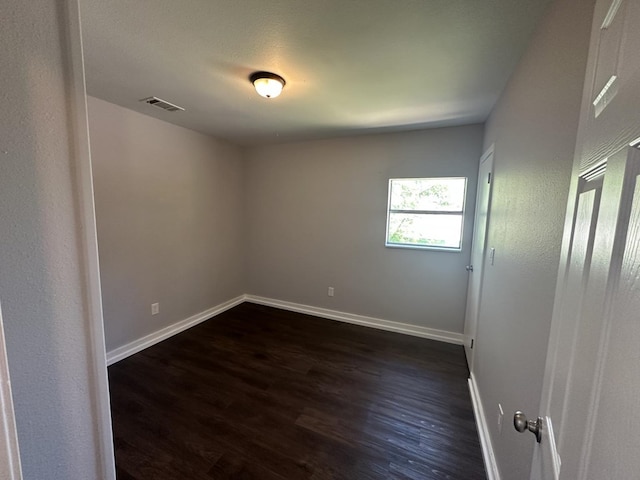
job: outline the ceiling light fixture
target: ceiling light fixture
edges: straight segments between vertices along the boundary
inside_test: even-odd
[[[256,72],[250,75],[249,79],[254,86],[258,94],[266,98],[274,98],[280,95],[284,86],[286,83],[282,77],[276,74],[270,72],[260,71],[261,72]]]

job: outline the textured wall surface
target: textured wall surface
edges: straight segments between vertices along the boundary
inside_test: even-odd
[[[522,410],[532,417],[538,414],[555,290],[564,220],[586,64],[593,1],[559,0],[552,5],[487,123],[485,147],[495,142],[494,187],[487,246],[496,248],[495,265],[485,268],[483,292],[476,344],[475,372],[503,479],[528,478],[533,444],[531,435],[520,435],[510,425],[514,410]],[[506,418],[502,435],[498,434],[496,420],[498,402],[502,403]]]
[[[464,268],[469,258],[478,164],[481,153],[483,126],[475,125],[405,133],[356,137],[254,148],[248,151],[246,177],[246,242],[248,293],[293,302],[455,332],[462,332],[465,308],[467,274]],[[468,176],[468,189],[463,252],[457,253],[385,247],[388,178],[432,176]],[[327,297],[327,286],[335,287],[335,297]]]
[[[79,65],[79,28],[67,22],[67,5],[73,12],[74,2],[47,0],[35,2],[8,0],[2,4],[2,27],[0,31],[0,55],[3,113],[0,120],[0,291],[23,473],[26,480],[60,480],[105,478],[101,462],[100,431],[101,418],[97,411],[96,388],[102,382],[106,393],[106,369],[103,362],[96,367],[90,348],[90,325],[82,237],[82,207],[75,182],[78,164],[90,159],[76,157],[72,147],[80,133],[74,129],[75,112],[73,100],[79,92],[71,81],[73,77],[71,64]],[[98,371],[102,372],[102,378],[95,378]]]
[[[112,350],[244,293],[243,274],[244,269],[241,236],[243,205],[242,181],[243,163],[240,150],[222,141],[89,97],[89,115],[101,272],[107,350]],[[160,314],[151,316],[151,303],[160,303]]]

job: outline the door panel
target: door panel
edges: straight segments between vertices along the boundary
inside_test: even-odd
[[[626,220],[628,208],[624,208],[621,199],[627,196],[636,170],[640,165],[633,150],[624,149],[609,160],[609,168],[605,181],[590,273],[585,289],[585,306],[579,327],[573,332],[575,348],[573,362],[567,382],[563,422],[565,426],[561,443],[564,459],[562,468],[568,472],[579,472],[573,478],[587,478],[584,463],[589,455],[588,451],[594,426],[594,406],[598,401],[599,394],[597,386],[601,375],[603,354],[606,347],[607,313],[611,289],[617,282],[619,257],[626,238]]]
[[[566,382],[573,367],[577,345],[575,331],[579,330],[584,308],[584,285],[589,273],[595,230],[599,209],[599,201],[602,179],[600,177],[597,188],[590,189],[580,194],[578,204],[571,253],[561,314],[565,320],[558,331],[558,335],[563,339],[562,348],[556,354],[555,372],[553,386],[553,394],[550,399],[549,412],[556,420],[563,418],[566,410]],[[562,429],[556,439],[558,448],[562,448],[563,442]]]
[[[536,478],[558,478],[564,443],[564,419],[569,408],[567,391],[569,384],[568,380],[575,364],[576,353],[578,346],[575,333],[580,330],[585,306],[584,287],[589,275],[599,213],[605,170],[602,165],[596,169],[592,169],[581,176],[578,189],[574,217],[571,222],[572,228],[570,245],[566,254],[567,260],[562,280],[561,301],[556,303],[554,314],[564,320],[556,325],[555,334],[557,341],[554,351],[550,351],[550,368],[554,375],[550,378],[545,403],[541,403],[545,422],[543,429],[544,441],[536,451],[537,458],[534,458],[534,465],[544,466],[547,471],[546,476],[540,472]]]
[[[619,221],[621,226],[614,249],[612,273],[608,286],[609,299],[603,325],[602,348],[600,349],[596,383],[594,387],[590,429],[588,435],[582,468],[583,478],[636,478],[640,469],[640,458],[637,447],[640,416],[637,407],[640,396],[640,378],[638,374],[640,355],[640,187],[637,180],[640,169],[640,151],[636,150],[631,153],[627,186],[622,195]]]
[[[640,64],[637,53],[640,49],[640,3],[636,0],[599,0],[596,5],[589,62],[586,78],[577,149],[581,170],[585,170],[591,165],[619,150],[625,144],[638,137],[638,114],[637,107],[640,103],[640,89],[637,84],[640,73]],[[599,108],[594,103],[612,76],[617,78],[604,97],[606,108],[598,114]],[[615,11],[615,15],[606,23],[607,18]]]
[[[640,200],[637,179],[640,174],[640,150],[628,147],[609,159],[605,177],[583,184],[577,202],[571,245],[566,255],[567,267],[563,286],[559,291],[554,312],[554,323],[541,406],[545,423],[543,427],[543,442],[535,448],[531,479],[633,478],[623,474],[640,468],[640,455],[624,451],[623,444],[635,444],[640,416],[630,409],[622,417],[620,408],[636,403],[640,392],[640,379],[632,365],[640,342],[639,297],[637,290],[640,276]],[[619,475],[599,476],[613,470],[620,469]],[[614,450],[619,458],[614,466]],[[624,429],[630,422],[635,426]]]
[[[470,263],[466,313],[465,314],[464,342],[465,352],[470,373],[473,371],[474,347],[476,336],[480,305],[483,274],[486,254],[486,238],[488,226],[488,217],[492,184],[493,156],[493,146],[483,156],[480,161],[478,176],[478,180],[472,249]]]

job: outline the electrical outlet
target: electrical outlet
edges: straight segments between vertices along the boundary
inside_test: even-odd
[[[328,287],[328,295],[329,297],[333,297],[334,295],[334,287]]]
[[[159,312],[159,303],[153,303],[151,306],[151,314],[154,315],[158,314]]]
[[[504,416],[504,412],[501,404],[499,402],[498,405],[498,415],[497,422],[498,434],[501,435],[502,431],[503,422]]]

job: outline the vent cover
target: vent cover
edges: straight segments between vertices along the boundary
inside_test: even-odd
[[[180,111],[184,111],[185,109],[181,107],[161,99],[157,97],[150,97],[139,100],[155,107],[171,112]]]

